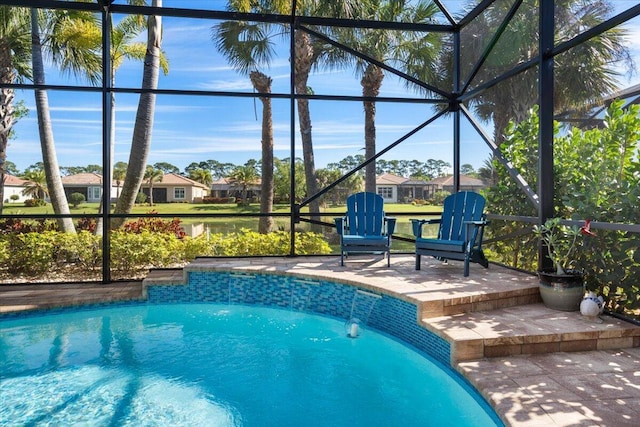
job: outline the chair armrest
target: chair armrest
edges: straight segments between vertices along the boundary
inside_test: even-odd
[[[476,234],[477,230],[480,229],[480,243],[481,243],[483,232],[485,226],[490,224],[490,221],[483,219],[478,221],[463,221],[463,226],[464,224],[466,229],[465,232],[465,241],[469,242],[473,240],[474,245],[476,240],[477,235]]]
[[[336,230],[338,234],[342,236],[344,234],[345,230],[346,221],[346,217],[341,217],[339,218],[334,218],[334,221],[336,226]]]
[[[397,219],[394,217],[386,217],[385,215],[384,219],[386,226],[386,233],[387,235],[391,235],[394,233],[396,225]]]
[[[441,218],[436,218],[432,219],[411,219],[412,224],[412,228],[414,236],[419,238],[422,237],[422,226],[425,224],[437,224],[441,222]]]
[[[490,221],[485,220],[481,220],[479,221],[463,221],[463,224],[467,224],[477,226],[485,226],[490,224]]]

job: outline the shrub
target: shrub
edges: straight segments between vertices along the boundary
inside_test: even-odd
[[[441,205],[444,203],[444,199],[452,193],[445,191],[438,191],[434,193],[433,198],[433,203],[437,205]]]
[[[174,265],[184,261],[184,243],[172,233],[153,233],[145,230],[139,233],[131,233],[118,230],[111,233],[111,251],[112,269],[124,272],[132,273],[152,267],[164,267]]]
[[[233,203],[237,202],[235,197],[217,197],[207,196],[202,198],[202,203],[209,204],[226,204]]]
[[[87,231],[93,234],[93,232],[94,234],[96,229],[97,223],[95,218],[80,218],[77,222],[76,226],[76,230],[79,231]]]
[[[28,219],[24,220],[17,218],[0,219],[0,234],[18,234],[34,232],[54,231],[58,229],[56,221],[48,220],[43,219],[35,220]]]
[[[7,250],[10,255],[7,260],[6,266],[9,272],[13,274],[19,273],[31,276],[42,274],[53,269],[55,262],[55,256],[56,238],[59,233],[50,231],[41,233],[33,232],[17,234],[12,234],[7,236]]]
[[[15,194],[12,194],[9,198],[12,202],[17,202],[15,201],[19,200],[19,195]]]
[[[46,204],[45,200],[41,199],[35,199],[31,198],[33,199],[26,199],[24,203],[25,207],[36,207],[45,206]]]
[[[173,233],[177,238],[181,238],[185,237],[185,233],[179,218],[167,219],[156,217],[141,217],[136,220],[128,222],[123,225],[123,231],[131,233],[140,233],[145,231],[161,233]],[[147,214],[159,214],[154,209]]]
[[[148,197],[145,193],[141,192],[139,192],[136,196],[135,203],[138,204],[142,204],[146,202],[148,198]]]
[[[285,255],[290,254],[290,232],[278,231],[266,234],[262,234],[247,229],[243,229],[239,232],[235,233],[212,235],[210,239],[214,255],[235,256]],[[296,249],[297,253],[305,255],[312,254],[326,254],[331,253],[331,248],[322,235],[317,233],[308,232],[306,233],[296,233]]]
[[[86,201],[84,194],[77,192],[75,192],[70,194],[69,198],[69,202],[71,203],[74,208],[77,208],[78,206]]]
[[[134,277],[150,268],[159,267],[172,267],[182,265],[198,256],[231,256],[288,255],[290,250],[290,233],[284,231],[262,234],[244,229],[237,233],[225,234],[212,234],[209,239],[204,235],[197,238],[178,238],[174,232],[153,232],[146,229],[136,233],[119,230],[111,232],[111,268],[125,277]],[[36,276],[56,271],[62,266],[71,266],[90,271],[100,266],[102,259],[102,238],[87,231],[81,231],[75,234],[52,231],[16,233],[0,235],[0,264],[6,266],[8,273]],[[329,245],[319,233],[296,233],[296,249],[301,254],[327,254],[331,252]]]

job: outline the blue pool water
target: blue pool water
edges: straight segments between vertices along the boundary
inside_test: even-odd
[[[357,339],[346,337],[344,321],[328,317],[265,307],[211,304],[167,304],[163,305],[127,305],[0,320],[0,425],[217,426],[489,426],[500,424],[460,380],[441,369],[440,365],[394,339],[365,328]]]

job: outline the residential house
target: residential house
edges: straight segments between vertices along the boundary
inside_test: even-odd
[[[203,197],[209,195],[209,188],[203,184],[180,175],[170,173],[164,175],[161,181],[153,183],[154,203],[177,202],[181,201],[188,202],[197,202],[201,201]],[[102,195],[102,175],[95,173],[82,173],[63,177],[62,179],[65,195],[69,198],[70,194],[77,192],[83,194],[88,202],[99,202]],[[117,200],[122,189],[114,182],[111,188],[112,201]],[[149,185],[146,181],[141,184],[141,191],[149,196]]]
[[[182,202],[196,203],[201,202],[204,197],[209,196],[210,191],[209,187],[204,184],[188,178],[184,176],[173,173],[168,173],[163,176],[161,181],[157,181],[153,183],[153,203]],[[141,186],[141,191],[149,197],[150,192],[150,184],[144,180]]]
[[[439,191],[445,191],[450,193],[454,191],[453,182],[453,176],[448,176],[437,178],[427,182],[423,180],[402,177],[388,173],[377,176],[376,183],[376,192],[383,197],[385,202],[390,203],[408,203],[415,199],[429,199],[433,198],[434,194]],[[461,174],[460,179],[460,190],[477,192],[487,186],[482,180]]]
[[[28,185],[28,181],[22,179],[13,175],[7,174],[5,172],[4,191],[4,202],[7,203],[13,202],[15,201],[10,198],[14,195],[18,196],[16,202],[24,202],[28,197],[23,194],[23,192]]]
[[[399,199],[398,194],[399,193],[398,188],[403,182],[407,181],[407,178],[402,177],[391,174],[386,173],[381,175],[376,178],[376,193],[383,197],[383,198],[386,203],[397,203]]]
[[[219,198],[224,198],[231,197],[242,198],[242,185],[229,178],[220,178],[212,183],[211,192],[212,197]],[[250,199],[259,197],[261,189],[261,180],[257,179],[254,183],[250,184],[247,189],[247,197]]]
[[[487,187],[487,185],[480,179],[465,175],[460,175],[460,191],[470,191],[477,192]],[[433,188],[437,191],[445,191],[451,193],[455,192],[454,188],[453,175],[433,179],[428,183],[434,186]]]
[[[66,198],[68,199],[72,193],[80,193],[84,195],[87,202],[99,202],[102,196],[103,178],[101,174],[95,173],[80,173],[78,174],[65,176],[61,178]],[[117,199],[118,191],[116,187],[112,186],[111,194],[113,200]]]
[[[415,199],[426,199],[432,191],[432,189],[428,182],[423,180],[407,178],[387,173],[377,177],[376,182],[376,192],[383,197],[384,201],[390,203],[408,203]]]

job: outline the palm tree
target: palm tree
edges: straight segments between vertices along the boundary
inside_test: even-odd
[[[32,69],[34,84],[45,85],[43,46],[47,48],[54,65],[59,65],[62,70],[68,70],[79,76],[85,76],[89,81],[98,82],[101,68],[101,60],[98,46],[93,42],[86,29],[96,25],[96,17],[89,12],[60,10],[39,12],[37,8],[31,8]],[[52,206],[56,215],[69,215],[70,212],[61,179],[52,129],[47,92],[36,88],[35,96],[40,139],[42,151],[44,168]],[[60,230],[74,234],[75,228],[72,219],[62,217],[57,219]]]
[[[294,86],[297,94],[305,95],[309,94],[308,78],[313,66],[318,67],[321,60],[326,67],[338,66],[343,56],[327,53],[336,50],[331,45],[311,38],[305,31],[296,30],[294,35],[295,77]],[[318,184],[316,175],[311,128],[311,119],[308,99],[298,97],[297,102],[298,119],[300,124],[300,133],[302,145],[307,195],[315,195],[318,191]],[[254,65],[268,65],[273,52],[269,47],[269,41],[265,37],[273,35],[281,35],[290,28],[284,27],[282,32],[273,34],[269,31],[272,24],[257,23],[252,25],[243,22],[245,32],[234,35],[238,41],[242,37],[253,42],[253,48],[260,43],[264,44],[261,49],[253,51],[247,49],[239,53],[245,56],[251,56]],[[318,0],[300,0],[297,5],[298,13],[305,15],[332,16],[345,18],[355,16],[362,2],[352,0],[341,2],[330,2]],[[268,13],[290,14],[290,2],[273,2],[266,0],[251,3],[241,0],[232,0],[230,4],[230,9],[241,12]],[[309,211],[313,219],[320,220],[319,202],[314,200],[309,203]],[[234,59],[238,59],[241,55],[237,55]],[[312,224],[312,229],[318,228]]]
[[[156,182],[161,182],[164,176],[164,174],[161,170],[153,168],[152,166],[147,166],[145,170],[144,179],[149,185],[149,196],[150,206],[154,206],[153,197],[153,184]]]
[[[125,60],[133,60],[142,62],[144,60],[146,51],[146,43],[135,41],[139,34],[145,27],[145,21],[143,17],[139,15],[128,15],[115,26],[111,30],[111,46],[110,50],[111,60],[110,79],[111,83],[111,87],[115,87],[116,73],[119,68]],[[113,165],[115,153],[115,92],[110,92],[111,102],[109,140],[110,159],[111,163],[109,166],[112,176],[115,173]],[[165,75],[168,75],[168,62],[164,53],[160,50],[160,65]],[[97,220],[96,234],[102,234],[102,216]],[[100,203],[99,213],[103,212],[102,199]],[[138,4],[141,2],[132,2]]]
[[[558,112],[570,109],[583,109],[616,89],[615,67],[630,56],[623,44],[624,30],[616,28],[584,42],[570,51],[555,58],[555,67],[554,109]],[[526,118],[530,109],[537,101],[537,77],[535,69],[529,69],[487,90],[470,100],[470,104],[481,119],[494,122],[494,140],[497,145],[504,141],[504,132],[510,120],[520,122]],[[526,62],[538,57],[538,28],[537,7],[520,7],[480,71],[472,81],[472,87],[491,80],[512,68],[513,64]],[[587,2],[580,0],[555,1],[556,15],[556,40],[568,40],[606,20],[613,10],[609,0],[596,0]],[[506,10],[510,5],[498,2],[474,20],[465,30],[471,36],[462,38],[461,45],[462,58],[474,60],[485,47],[480,42],[489,38],[504,18]],[[451,57],[452,47],[448,45],[442,52],[441,58],[445,68],[443,74],[451,73],[452,67]],[[471,69],[474,64],[462,63],[461,69]]]
[[[162,29],[161,16],[150,15],[147,20],[147,38],[142,85],[142,91],[140,95],[134,128],[127,171],[122,190],[114,211],[115,214],[129,214],[135,203],[136,197],[145,174],[147,159],[150,149],[154,115],[155,111],[155,94],[149,91],[157,89],[161,57]],[[113,218],[111,224],[111,228],[119,228],[124,222],[126,218]],[[162,7],[162,0],[153,0],[152,7]]]
[[[250,185],[255,184],[258,179],[258,174],[255,167],[250,165],[245,165],[236,167],[229,177],[232,183],[241,187],[242,195],[242,205],[248,205],[249,203],[247,195],[248,195],[248,189]]]
[[[116,183],[117,187],[117,191],[116,198],[120,198],[120,190],[122,183],[125,179],[127,167],[127,162],[117,162],[114,166],[112,178]]]
[[[29,62],[30,48],[30,34],[29,15],[27,9],[7,6],[0,6],[0,84],[14,84],[23,77],[31,77]],[[7,148],[12,129],[16,121],[16,112],[14,104],[14,97],[15,93],[13,88],[1,87],[0,92],[0,214],[2,213],[4,200],[4,187],[7,159]]]
[[[210,170],[199,168],[193,170],[189,172],[189,178],[193,180],[203,184],[210,187],[213,181],[212,175]]]
[[[345,43],[378,62],[400,65],[400,70],[419,77],[424,81],[432,81],[435,77],[435,70],[432,65],[439,50],[440,38],[432,33],[406,32],[378,29],[361,29],[354,31],[341,31],[339,34],[346,38]],[[372,99],[378,96],[385,76],[383,68],[374,63],[359,58],[355,60],[357,73],[361,76],[362,96],[370,98],[363,101],[365,116],[365,161],[373,158],[376,153],[376,130],[375,126],[376,104]],[[432,1],[420,0],[417,4],[407,1],[385,0],[376,0],[369,3],[366,18],[382,21],[430,22],[439,9]],[[376,170],[375,160],[365,166],[365,191],[375,192]]]
[[[22,178],[28,182],[25,188],[22,192],[23,195],[29,197],[29,196],[35,199],[44,200],[47,195],[49,194],[47,186],[47,182],[45,172],[42,170],[30,170],[24,174]]]
[[[263,105],[262,130],[262,135],[261,139],[262,143],[261,174],[262,174],[260,207],[262,213],[269,213],[273,211],[274,193],[274,177],[273,134],[272,111],[271,98],[267,97],[261,97],[260,99]],[[253,85],[259,93],[270,93],[271,89],[272,79],[256,70],[249,75]],[[264,216],[259,218],[259,232],[265,234],[269,232],[274,228],[275,224],[273,217],[269,216]]]
[[[255,91],[265,94],[271,93],[272,79],[259,70],[262,64],[268,66],[269,58],[272,53],[268,35],[271,27],[264,24],[256,24],[234,21],[229,21],[216,25],[213,30],[213,36],[218,49],[225,55],[233,67],[243,75],[248,75]],[[260,97],[263,107],[261,141],[262,148],[261,169],[261,192],[260,211],[262,215],[273,212],[274,188],[274,159],[273,155],[274,139],[271,97]],[[259,233],[266,233],[272,231],[275,223],[272,216],[262,216],[259,220]]]

